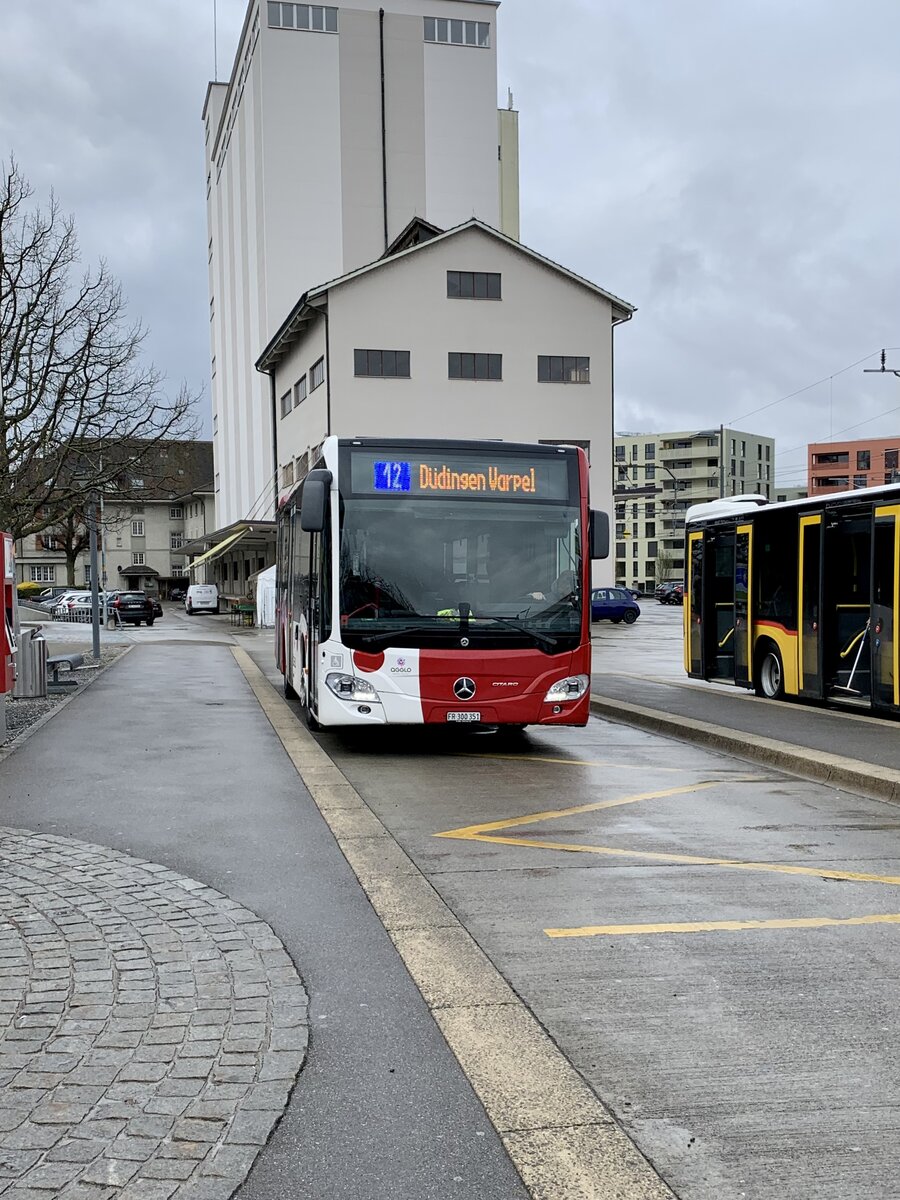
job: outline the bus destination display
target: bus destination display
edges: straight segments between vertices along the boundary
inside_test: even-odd
[[[352,455],[351,483],[354,494],[448,497],[486,497],[547,500],[567,500],[569,496],[569,472],[567,458],[536,457],[531,459],[501,455],[450,455],[433,457],[390,459],[382,452],[354,451]]]

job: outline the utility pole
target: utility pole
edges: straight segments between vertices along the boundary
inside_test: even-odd
[[[96,494],[91,498],[89,510],[89,535],[90,559],[92,628],[93,642],[92,648],[95,663],[100,664],[100,622],[99,599],[98,558],[98,512]]]

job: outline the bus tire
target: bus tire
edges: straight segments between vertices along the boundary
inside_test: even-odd
[[[781,656],[775,644],[768,644],[759,654],[757,663],[755,691],[758,696],[771,699],[784,699],[784,674]]]
[[[319,722],[312,713],[308,703],[303,706],[303,713],[306,726],[310,732],[315,732],[319,731],[321,727]]]

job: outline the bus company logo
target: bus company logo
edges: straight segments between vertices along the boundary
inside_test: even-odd
[[[473,698],[476,692],[476,684],[470,677],[461,677],[454,682],[453,691],[456,697],[461,700],[469,700]]]
[[[396,664],[390,668],[391,673],[399,673],[408,674],[412,673],[412,667],[408,666],[405,657],[397,657]]]
[[[496,681],[491,685],[496,688],[511,688],[518,687],[519,683],[516,681]]]

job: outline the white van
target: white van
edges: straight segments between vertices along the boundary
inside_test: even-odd
[[[190,615],[197,612],[219,612],[219,599],[217,586],[213,584],[191,584],[188,588],[185,600],[185,612]]]

